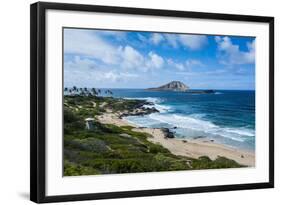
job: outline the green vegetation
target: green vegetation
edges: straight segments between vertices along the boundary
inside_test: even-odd
[[[151,135],[144,133],[136,132],[129,126],[118,127],[114,125],[106,125],[99,123],[96,119],[94,122],[94,128],[90,130],[85,129],[85,118],[91,117],[95,119],[96,116],[102,114],[105,110],[109,109],[115,112],[127,110],[132,110],[142,102],[138,100],[133,100],[115,99],[111,97],[83,96],[64,96],[64,176],[86,175],[124,173],[147,172],[184,170],[199,169],[221,168],[242,167],[238,163],[223,157],[219,157],[215,160],[211,160],[205,156],[198,159],[193,159],[181,156],[176,156],[172,154],[165,148],[158,144],[151,143],[148,139]]]

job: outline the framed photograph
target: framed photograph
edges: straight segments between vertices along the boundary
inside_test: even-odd
[[[274,188],[274,17],[269,17],[166,10],[39,2],[31,5],[31,167],[30,186],[31,200],[38,203],[176,194],[267,188]]]

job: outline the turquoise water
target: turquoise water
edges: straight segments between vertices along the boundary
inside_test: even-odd
[[[175,132],[175,136],[179,138],[192,138],[201,137],[214,140],[215,142],[224,144],[236,148],[240,148],[248,150],[255,150],[255,91],[240,91],[218,90],[213,94],[194,94],[181,92],[150,91],[139,89],[111,89],[113,92],[113,97],[119,97],[133,99],[143,99],[154,103],[154,106],[161,112],[143,116],[130,116],[126,118],[130,122],[140,126],[159,128],[157,127],[166,127],[171,129],[171,131]]]

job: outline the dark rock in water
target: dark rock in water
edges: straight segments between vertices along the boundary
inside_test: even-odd
[[[176,126],[174,127],[173,128],[173,129],[177,129],[177,126]]]
[[[190,90],[188,91],[187,92],[187,93],[196,94],[213,94],[216,92],[213,90]]]
[[[197,137],[193,137],[193,139],[198,139],[207,138],[204,136],[195,136]]]
[[[137,113],[132,113],[127,115],[134,116],[141,116],[145,114],[142,112],[135,112]]]
[[[148,115],[154,113],[159,112],[154,106],[153,108],[154,103],[145,101],[146,100],[129,100],[129,101],[133,103],[133,105],[128,105],[125,111],[123,111],[123,113],[119,115],[119,118],[121,118],[129,116],[139,116]],[[128,100],[125,100],[124,101],[125,104]],[[148,105],[147,107],[144,105]]]
[[[172,132],[167,128],[161,128],[162,132],[163,131],[165,138],[175,138],[174,133]]]
[[[147,102],[146,100],[145,105],[154,105],[154,103],[152,102]]]
[[[131,110],[127,113],[124,113],[120,115],[121,119],[122,117],[133,116],[141,116],[150,114],[154,113],[159,112],[155,107],[148,108],[140,107],[141,108],[137,108],[133,110]]]
[[[206,90],[203,92],[207,94],[210,93],[215,93],[215,91],[213,90]]]
[[[142,109],[145,111],[145,114],[149,114],[157,112],[160,112],[154,107],[150,108],[146,108]]]

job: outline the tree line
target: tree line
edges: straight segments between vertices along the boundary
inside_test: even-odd
[[[109,95],[113,95],[113,92],[110,90],[109,89],[102,91],[101,89],[91,88],[84,87],[84,88],[81,87],[79,88],[75,86],[74,86],[70,88],[66,87],[64,88],[64,92],[68,94],[66,95],[72,95],[89,96],[97,96],[102,94],[103,91],[104,93],[104,94]]]

